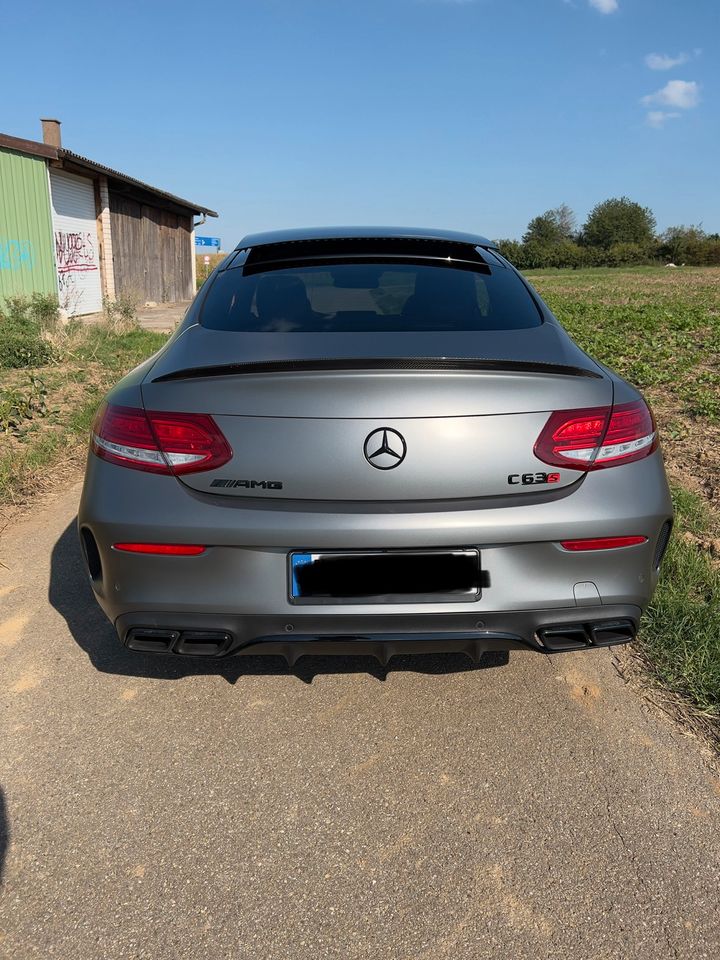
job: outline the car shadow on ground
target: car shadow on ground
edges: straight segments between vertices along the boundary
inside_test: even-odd
[[[386,667],[372,657],[358,656],[303,656],[290,668],[283,658],[271,656],[245,656],[214,660],[206,660],[184,657],[146,655],[129,651],[122,646],[113,628],[96,602],[86,574],[74,519],[58,539],[52,551],[49,590],[49,602],[64,618],[72,636],[98,671],[126,676],[172,680],[194,675],[219,675],[232,684],[245,675],[293,675],[309,684],[319,674],[365,673],[383,681],[391,672],[406,671],[440,675],[505,666],[510,659],[507,652],[486,653],[477,664],[461,654],[435,654],[394,657]]]

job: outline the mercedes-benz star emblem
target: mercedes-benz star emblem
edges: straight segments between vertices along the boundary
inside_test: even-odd
[[[364,446],[364,454],[367,460],[373,467],[384,470],[394,469],[404,460],[407,450],[406,443],[402,435],[393,429],[384,427],[371,432],[366,438]]]

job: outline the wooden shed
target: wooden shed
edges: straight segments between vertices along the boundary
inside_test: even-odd
[[[112,249],[112,279],[114,296],[130,298],[138,302],[146,301],[167,302],[192,299],[195,291],[194,217],[216,217],[217,213],[204,206],[192,203],[64,149],[61,156],[65,172],[90,174],[97,178],[99,209],[106,212],[103,230],[110,238]],[[105,272],[109,274],[107,250],[105,256]]]
[[[8,229],[0,231],[0,255],[6,246],[9,252],[0,261],[3,272],[0,294],[46,292],[53,273],[61,308],[72,316],[100,311],[103,301],[126,297],[137,303],[191,300],[195,292],[195,261],[194,238],[195,217],[217,217],[217,213],[61,147],[60,122],[53,119],[42,120],[43,143],[0,134],[0,158],[9,166],[12,161],[21,173],[34,164],[41,170],[33,189],[34,205],[24,202],[9,209],[10,199],[6,198]],[[44,235],[31,215],[37,206],[47,221]],[[39,268],[49,264],[49,281]],[[3,183],[11,177],[3,174]]]
[[[109,194],[111,226],[113,239],[113,260],[116,293],[123,294],[150,301],[173,301],[189,299],[194,293],[192,262],[194,257],[192,216],[177,210],[160,207],[129,193],[110,189]]]

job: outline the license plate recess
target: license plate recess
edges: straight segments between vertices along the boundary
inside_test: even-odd
[[[338,604],[465,602],[476,600],[481,596],[480,551],[474,547],[442,550],[326,551],[294,551],[289,556],[290,601],[295,604]]]

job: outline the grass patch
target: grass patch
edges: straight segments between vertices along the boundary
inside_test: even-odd
[[[28,335],[49,345],[49,362],[16,368],[15,362],[0,370],[0,505],[21,502],[42,484],[48,472],[69,462],[79,462],[84,457],[90,428],[96,409],[107,390],[128,371],[159,349],[167,339],[166,335],[140,329],[126,317],[109,316],[106,322],[93,325],[74,323],[64,326],[43,323],[30,316],[30,321],[18,324]]]
[[[57,326],[59,312],[56,300],[49,296],[34,294],[31,298],[17,297],[9,297],[4,304],[0,304],[0,368],[26,368],[46,363],[54,359],[56,355],[52,342],[47,334]]]
[[[685,268],[678,270],[650,267],[620,270],[598,268],[579,271],[531,271],[530,280],[580,346],[641,389],[648,396],[658,416],[665,458],[673,483],[676,522],[657,592],[644,618],[638,645],[655,677],[717,723],[720,718],[720,268]]]
[[[720,718],[720,568],[704,544],[715,527],[715,521],[701,500],[684,490],[675,488],[673,494],[676,510],[676,527],[663,564],[661,580],[655,596],[644,618],[639,643],[657,677],[673,690],[689,699],[696,708],[714,718]]]
[[[720,270],[716,268],[686,268],[681,271],[668,271],[663,268],[636,268],[631,270],[558,271],[535,274],[530,278],[552,310],[582,348],[611,367],[641,389],[669,394],[686,415],[720,424]]]

